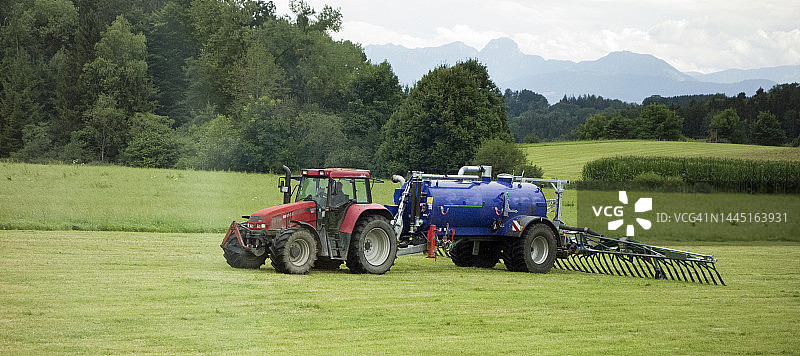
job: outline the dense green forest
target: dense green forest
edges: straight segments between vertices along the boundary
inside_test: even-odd
[[[506,121],[504,97],[489,78],[486,67],[474,60],[435,68],[413,88],[402,88],[388,63],[369,63],[360,45],[345,41],[333,41],[330,34],[340,29],[342,14],[330,6],[315,10],[302,1],[290,2],[292,14],[278,15],[272,2],[245,0],[105,1],[93,0],[20,0],[0,6],[2,53],[0,85],[0,156],[29,161],[104,162],[136,166],[257,171],[276,171],[282,166],[344,166],[368,168],[386,174],[418,169],[447,173],[472,160],[481,142],[496,137],[513,144]]]
[[[800,144],[800,84],[778,84],[766,91],[760,88],[751,98],[742,93],[731,98],[723,94],[705,95],[691,95],[667,98],[656,96],[647,97],[640,105],[589,95],[574,97],[565,97],[554,105],[549,105],[544,97],[528,90],[516,91],[506,90],[505,95],[509,124],[517,142],[527,142],[584,139],[618,139],[623,138],[675,140],[684,138],[695,139],[707,139],[715,142],[750,143],[766,145]]]
[[[783,144],[798,136],[799,91],[797,84],[778,86],[750,97],[698,96],[683,98],[649,98],[642,106],[593,96],[567,97],[551,106],[544,97],[529,90],[501,92],[490,79],[486,67],[475,60],[434,68],[413,87],[401,87],[389,63],[370,63],[359,44],[333,40],[331,34],[341,29],[342,13],[329,5],[316,10],[301,0],[290,1],[291,14],[278,14],[273,3],[253,0],[15,0],[0,3],[0,157],[32,162],[110,163],[137,166],[253,171],[276,171],[281,166],[347,166],[374,169],[382,175],[416,169],[445,173],[473,160],[483,142],[500,142],[631,137],[656,139],[707,138],[720,141]]]
[[[203,0],[177,1],[24,0],[2,5],[2,95],[0,114],[2,118],[0,154],[27,160],[50,159],[78,162],[112,162],[137,166],[180,167],[261,171],[279,168],[281,164],[318,166],[341,165],[374,168],[374,153],[380,139],[380,129],[406,94],[387,63],[369,64],[360,46],[347,41],[333,41],[328,33],[340,29],[340,11],[327,6],[318,11],[299,1],[291,2],[292,15],[278,16],[272,2]]]

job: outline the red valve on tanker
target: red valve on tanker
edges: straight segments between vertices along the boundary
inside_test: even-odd
[[[436,250],[435,252],[436,244],[437,229],[436,225],[430,225],[427,236],[427,247],[428,253],[427,258],[432,258],[436,259]]]

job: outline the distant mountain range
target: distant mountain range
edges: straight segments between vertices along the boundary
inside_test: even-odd
[[[509,88],[513,90],[529,89],[545,96],[552,105],[565,95],[570,96],[589,94],[618,99],[628,102],[639,102],[652,95],[669,96],[722,93],[732,96],[742,92],[752,96],[759,87],[766,90],[779,83],[800,82],[800,65],[785,66],[746,70],[735,69],[706,74],[681,72],[663,60],[648,54],[641,54],[625,51],[611,53],[597,60],[576,62],[561,60],[546,60],[540,56],[524,54],[512,39],[500,38],[491,41],[480,51],[461,42],[456,42],[437,47],[411,49],[391,44],[365,46],[365,53],[375,64],[387,60],[403,84],[412,85],[429,71],[443,64],[451,65],[469,58],[476,58],[486,65],[493,80],[502,90]]]

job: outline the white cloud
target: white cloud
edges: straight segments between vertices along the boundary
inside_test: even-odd
[[[692,0],[627,0],[617,1],[595,0],[578,0],[566,2],[507,0],[496,1],[474,0],[450,0],[432,1],[410,0],[399,2],[356,0],[327,1],[323,0],[307,0],[315,9],[327,4],[341,8],[344,18],[343,29],[334,38],[352,40],[364,45],[392,43],[412,48],[438,46],[459,40],[479,50],[493,38],[508,37],[514,39],[525,53],[539,55],[547,59],[593,60],[613,51],[625,50],[656,55],[683,71],[713,71],[734,68],[752,68],[800,63],[800,4],[793,0],[770,0],[755,2],[747,0],[713,0],[700,2]],[[278,1],[279,12],[288,12]]]
[[[341,31],[332,35],[336,39],[345,39],[365,45],[372,44],[385,44],[390,43],[412,48],[429,46],[432,42],[430,40],[405,34],[390,30],[382,26],[359,21],[343,22]]]
[[[343,23],[341,32],[333,34],[334,39],[345,39],[364,44],[385,44],[390,43],[410,48],[431,47],[460,41],[474,48],[480,49],[493,39],[508,36],[504,33],[495,31],[478,31],[466,25],[457,25],[450,27],[436,27],[431,37],[425,38],[399,33],[378,25],[359,21],[349,21]]]
[[[508,36],[505,33],[496,31],[479,31],[474,29],[467,25],[456,25],[450,28],[442,27],[436,27],[436,36],[433,42],[444,43],[449,43],[457,41],[460,41],[474,48],[481,49],[490,41],[494,39]]]

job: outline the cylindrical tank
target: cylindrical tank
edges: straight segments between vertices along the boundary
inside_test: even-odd
[[[441,228],[448,226],[456,231],[456,235],[485,235],[495,233],[498,225],[519,215],[545,216],[547,207],[545,196],[535,184],[513,182],[511,176],[501,175],[497,181],[484,180],[422,180],[421,196],[419,200],[422,205],[420,216],[423,222],[419,229],[426,229],[430,224]],[[395,193],[395,203],[398,204],[400,196],[406,184]],[[407,212],[413,208],[409,205]]]

